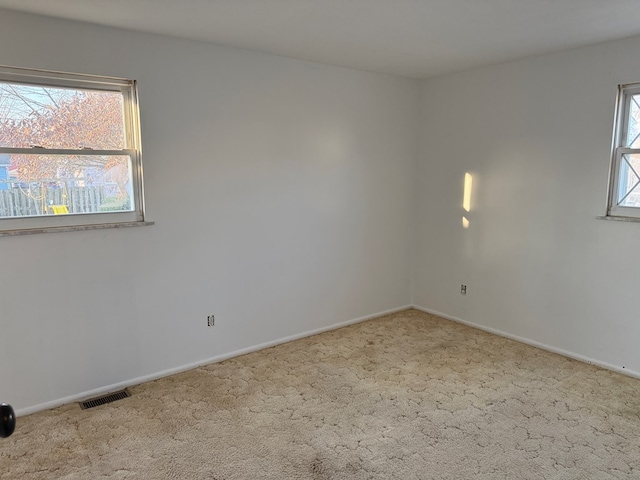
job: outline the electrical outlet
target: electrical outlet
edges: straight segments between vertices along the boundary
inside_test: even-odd
[[[211,315],[207,316],[207,326],[209,327],[213,327],[215,324],[215,319],[214,315]]]
[[[460,292],[462,295],[466,295],[467,291],[467,286],[463,284],[461,284]]]

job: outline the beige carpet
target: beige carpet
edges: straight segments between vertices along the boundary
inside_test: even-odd
[[[640,479],[640,381],[558,356],[419,312],[410,310],[201,368],[130,389],[134,397],[83,412],[76,404],[21,418],[14,436],[0,442],[0,478],[9,479],[267,479]]]

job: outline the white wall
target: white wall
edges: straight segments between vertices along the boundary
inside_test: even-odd
[[[640,307],[637,282],[640,272],[640,224],[596,220],[596,216],[604,214],[616,86],[621,83],[640,81],[640,38],[636,38],[515,62],[465,73],[432,79],[423,84],[422,152],[417,183],[419,191],[416,234],[416,261],[414,267],[413,300],[416,305],[623,369],[640,372]],[[468,230],[461,227],[464,172],[473,174],[473,195]],[[470,287],[466,297],[458,293],[463,282]]]
[[[133,78],[139,83],[148,218],[157,224],[151,227],[0,238],[0,398],[24,413],[88,392],[164,372],[271,341],[410,304],[410,275],[409,260],[412,179],[418,154],[419,82],[168,38],[2,11],[0,15],[0,64]],[[206,328],[206,315],[216,314],[216,328]]]

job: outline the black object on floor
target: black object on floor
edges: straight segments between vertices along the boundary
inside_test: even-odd
[[[14,411],[12,407],[8,404],[2,403],[0,406],[0,438],[5,438],[10,436],[14,432],[15,428],[16,420]]]

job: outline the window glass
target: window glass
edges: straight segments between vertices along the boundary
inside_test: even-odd
[[[640,96],[634,95],[630,97],[629,109],[627,121],[628,123],[627,136],[623,146],[632,147],[640,147],[640,106],[639,104]]]
[[[0,218],[10,218],[49,215],[98,213],[105,212],[133,211],[134,207],[132,187],[133,183],[130,157],[125,155],[102,156],[37,154],[33,155],[5,155],[0,155],[0,169],[3,164],[11,167],[6,178],[0,178]]]
[[[0,146],[5,147],[25,148],[36,146],[54,149],[73,149],[88,148],[106,150],[125,148],[125,142],[123,114],[123,97],[120,92],[92,91],[77,89],[46,87],[0,82]]]

